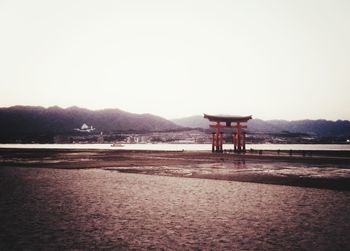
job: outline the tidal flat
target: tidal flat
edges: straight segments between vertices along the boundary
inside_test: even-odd
[[[62,150],[0,150],[0,250],[213,250],[350,250],[350,216],[349,167],[346,160],[341,162],[313,161],[273,161],[269,159],[244,158],[231,155],[189,152],[107,151],[86,150],[82,151]]]
[[[263,155],[253,154],[212,153],[207,151],[160,151],[138,150],[66,149],[0,149],[0,167],[24,167],[66,169],[89,169],[94,168],[126,173],[134,173],[154,175],[212,179],[258,183],[320,188],[350,191],[350,152],[345,151],[314,151],[311,156],[281,154],[265,151]]]

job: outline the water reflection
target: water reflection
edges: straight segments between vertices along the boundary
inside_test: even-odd
[[[235,160],[234,159],[232,168],[238,169],[242,169],[246,168],[246,160],[242,159],[243,160]]]

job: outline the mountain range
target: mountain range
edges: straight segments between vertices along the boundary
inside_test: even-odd
[[[151,114],[137,114],[131,113],[117,109],[90,110],[77,107],[72,107],[64,109],[56,106],[47,108],[30,106],[14,106],[6,108],[0,108],[0,142],[12,142],[16,139],[20,140],[30,135],[35,138],[41,135],[47,136],[66,135],[83,131],[98,133],[102,132],[106,133],[133,132],[147,132],[181,130],[188,128],[195,128],[208,129],[208,121],[199,115],[185,118],[177,119],[171,121]],[[345,137],[350,138],[350,121],[344,120],[333,121],[321,120],[300,120],[296,121],[274,120],[270,120],[266,121],[258,119],[253,119],[248,122],[248,132],[253,133],[279,133],[283,132],[296,133],[302,133],[319,137]]]
[[[350,121],[346,120],[342,120],[332,121],[320,119],[321,120],[308,120],[310,119],[302,120],[289,121],[285,120],[269,120],[253,119],[248,121],[248,132],[255,133],[281,133],[285,132],[294,133],[301,133],[308,134],[313,136],[322,137],[350,137]],[[187,127],[204,128],[208,128],[208,120],[203,118],[203,116],[197,115],[199,116],[194,116],[183,118],[173,120],[173,122],[181,126]]]
[[[93,127],[96,132],[141,131],[152,131],[175,130],[181,128],[173,122],[157,116],[149,114],[136,114],[130,113],[117,109],[107,109],[94,111],[77,107],[72,107],[64,109],[56,106],[48,108],[28,106],[14,106],[7,108],[0,108],[0,136],[22,135],[31,134],[68,134],[76,131],[85,126]]]

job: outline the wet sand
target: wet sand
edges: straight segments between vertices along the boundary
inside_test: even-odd
[[[284,160],[274,156],[215,154],[207,152],[174,152],[102,150],[58,150],[0,149],[0,250],[227,250],[350,250],[350,224],[349,161],[343,156],[308,159],[296,157],[281,156]]]
[[[350,196],[349,192],[319,189],[206,179],[194,179],[153,175],[123,173],[101,169],[64,169],[1,167],[0,175],[0,250],[319,250],[350,250]]]
[[[0,167],[4,166],[68,169],[81,169],[98,168],[125,173],[137,173],[155,175],[212,179],[295,186],[342,190],[350,191],[350,153],[340,152],[314,151],[311,156],[304,156],[296,151],[292,157],[286,152],[277,155],[274,151],[264,151],[264,155],[254,154],[234,154],[230,153],[222,154],[214,154],[210,152],[190,151],[185,152],[155,151],[109,150],[70,150],[38,149],[0,149]]]

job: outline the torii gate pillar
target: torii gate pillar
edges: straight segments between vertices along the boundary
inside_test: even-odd
[[[204,118],[207,118],[211,122],[215,123],[208,125],[212,128],[215,128],[215,132],[212,133],[212,152],[223,152],[223,132],[220,131],[221,128],[230,128],[234,129],[232,136],[232,142],[234,146],[234,152],[245,152],[246,148],[245,146],[246,140],[246,133],[242,129],[247,127],[247,125],[241,123],[246,123],[250,119],[252,119],[252,116],[247,116],[243,117],[239,116],[233,116],[229,117],[225,116],[215,116],[204,114]],[[234,126],[230,124],[235,123]],[[223,121],[226,124],[222,124]]]

